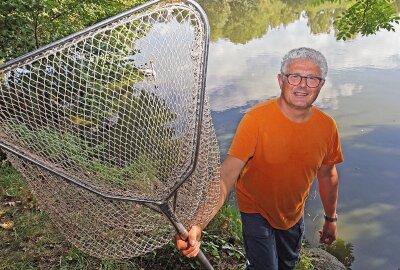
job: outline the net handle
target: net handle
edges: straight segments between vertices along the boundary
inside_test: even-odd
[[[175,213],[173,212],[172,208],[168,202],[165,202],[159,206],[161,210],[170,221],[175,228],[178,234],[182,236],[184,240],[187,240],[188,238],[189,233],[188,232],[184,226],[179,220]],[[198,261],[200,262],[205,269],[210,270],[214,270],[213,266],[211,264],[202,251],[200,250],[197,256]]]
[[[204,106],[206,76],[209,41],[209,25],[205,13],[199,5],[192,0],[183,0],[183,2],[188,2],[197,8],[201,15],[206,27],[205,29],[206,39],[204,44],[205,48],[202,64],[202,75],[199,111],[200,117],[197,126],[198,130],[197,137],[197,141],[194,160],[191,165],[192,167],[188,172],[174,187],[171,193],[162,202],[150,200],[135,199],[135,198],[119,196],[110,196],[99,191],[88,185],[82,183],[76,179],[64,174],[56,169],[51,168],[32,158],[25,155],[17,148],[7,145],[0,141],[0,148],[3,148],[20,157],[31,162],[48,171],[101,196],[106,198],[130,201],[134,201],[139,203],[148,204],[159,206],[161,210],[171,222],[178,233],[187,239],[188,233],[186,229],[181,222],[180,222],[167,201],[175,194],[177,190],[192,174],[197,165],[199,148],[200,148],[200,139]],[[42,53],[62,43],[65,43],[79,36],[105,25],[113,22],[127,15],[162,1],[164,0],[154,0],[132,9],[106,20],[92,26],[81,31],[59,40],[45,46],[8,62],[0,65],[0,72],[10,69],[22,62],[40,55]],[[202,251],[200,251],[197,257],[199,261],[206,269],[210,270],[214,269]]]
[[[205,269],[210,270],[214,270],[214,269],[202,251],[200,250],[197,256],[197,258],[201,264],[202,264]]]

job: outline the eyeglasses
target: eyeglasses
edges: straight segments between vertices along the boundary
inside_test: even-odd
[[[318,77],[310,76],[303,76],[296,74],[282,74],[287,77],[288,81],[288,83],[294,86],[296,86],[300,84],[303,78],[306,79],[306,85],[311,88],[315,88],[319,86],[322,81],[324,81],[324,79]]]

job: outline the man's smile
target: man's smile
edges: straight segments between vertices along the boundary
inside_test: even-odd
[[[293,92],[294,96],[298,97],[302,98],[300,97],[305,97],[309,95],[310,93],[308,91],[302,90],[294,90]]]

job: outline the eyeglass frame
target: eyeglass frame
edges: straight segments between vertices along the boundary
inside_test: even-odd
[[[316,88],[320,86],[322,81],[323,83],[325,80],[325,79],[320,77],[314,76],[304,76],[294,73],[287,73],[289,74],[282,73],[282,75],[286,77],[289,84],[295,86],[299,85],[303,79],[304,77],[306,80],[306,85],[311,88]],[[297,76],[301,78],[298,84],[293,84],[289,82],[289,76],[290,76],[293,75]],[[306,79],[318,79],[319,81],[318,85],[313,87],[308,85],[308,80]]]

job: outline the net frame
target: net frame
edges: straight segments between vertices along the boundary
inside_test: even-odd
[[[204,29],[203,53],[201,57],[199,94],[198,97],[198,117],[196,120],[196,134],[194,147],[190,161],[184,173],[175,184],[162,198],[148,199],[139,196],[123,195],[117,195],[102,191],[90,184],[83,182],[72,175],[40,161],[35,155],[29,155],[21,148],[15,145],[8,143],[2,139],[0,142],[0,147],[10,153],[9,158],[14,166],[21,171],[26,178],[30,178],[29,173],[35,172],[43,178],[53,179],[56,176],[64,181],[80,187],[87,197],[93,195],[92,199],[96,200],[100,203],[106,201],[129,203],[137,203],[157,212],[162,212],[180,234],[187,237],[187,233],[185,226],[189,225],[187,221],[183,224],[177,214],[180,211],[176,207],[178,201],[177,192],[188,181],[195,171],[198,166],[199,162],[198,158],[201,151],[201,136],[208,132],[207,136],[216,142],[215,134],[212,129],[211,117],[208,106],[208,101],[205,91],[205,86],[209,41],[209,26],[207,18],[203,10],[198,4],[191,0],[186,0],[184,5],[192,7],[199,15],[198,17],[202,22]],[[51,51],[59,49],[64,46],[68,47],[70,43],[96,32],[96,30],[124,19],[135,13],[140,12],[156,5],[170,4],[173,5],[182,5],[183,2],[155,0],[127,11],[60,40],[52,43],[37,50],[20,57],[0,66],[0,73],[5,74],[20,67],[41,59]],[[199,211],[200,207],[197,210],[195,219],[200,220],[204,220],[211,213],[212,209]],[[212,267],[202,252],[198,258],[207,269],[212,269]],[[219,186],[216,181],[208,187],[217,195]],[[218,151],[217,146],[211,145],[214,151]],[[214,202],[210,202],[213,207],[217,204],[214,197]],[[214,161],[220,157],[213,156]],[[220,178],[216,174],[213,179]],[[68,190],[67,186],[64,190]]]

